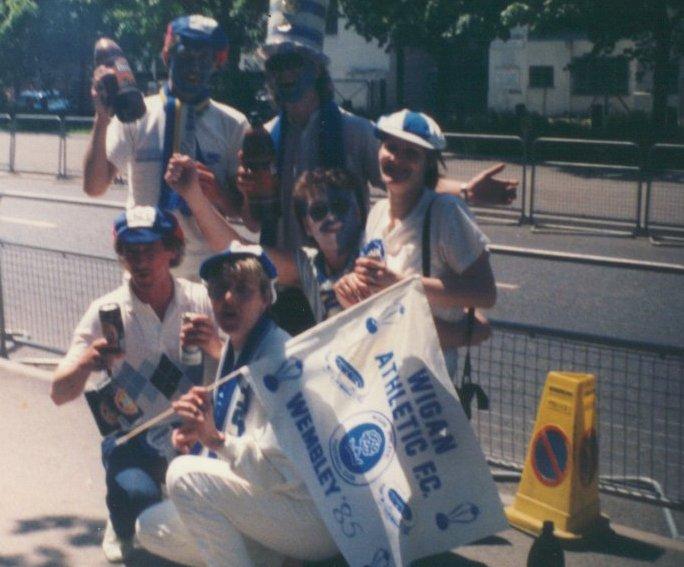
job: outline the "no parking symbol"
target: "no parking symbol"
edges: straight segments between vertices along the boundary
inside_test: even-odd
[[[568,465],[569,442],[566,436],[558,427],[549,425],[541,429],[534,438],[532,446],[532,468],[539,481],[546,486],[555,487],[562,483],[567,473]]]

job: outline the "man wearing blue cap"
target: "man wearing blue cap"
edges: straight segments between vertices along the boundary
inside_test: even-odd
[[[147,113],[135,123],[122,124],[105,104],[100,86],[102,77],[113,70],[103,66],[97,68],[94,73],[92,94],[96,112],[91,141],[85,155],[83,188],[89,196],[103,195],[119,171],[126,171],[129,187],[127,206],[139,205],[154,206],[173,211],[186,235],[186,252],[184,262],[175,273],[189,279],[196,279],[200,261],[211,253],[185,203],[164,181],[163,177],[169,157],[176,151],[189,155],[202,164],[202,185],[214,204],[225,214],[237,214],[237,206],[230,196],[237,168],[237,155],[248,123],[243,114],[231,107],[212,101],[209,96],[210,75],[226,61],[228,54],[228,39],[214,19],[199,15],[177,17],[167,28],[162,55],[169,72],[168,80],[159,94],[146,98]]]
[[[81,396],[91,373],[104,368],[115,375],[125,362],[137,371],[146,364],[157,365],[162,354],[181,369],[185,368],[180,360],[181,333],[185,345],[197,345],[211,358],[218,359],[222,346],[216,331],[210,301],[203,285],[172,277],[170,269],[182,259],[184,244],[183,234],[174,215],[154,207],[133,207],[120,215],[114,223],[115,249],[130,278],[123,285],[92,303],[76,328],[70,348],[55,372],[51,392],[52,399],[58,406]],[[170,430],[165,425],[116,448],[111,437],[105,437],[102,446],[103,462],[106,470],[107,502],[110,517],[103,542],[103,552],[111,562],[123,560],[132,548],[135,520],[140,512],[161,499],[161,487],[169,460],[175,453],[170,442]],[[98,315],[101,306],[116,304],[121,312],[125,341],[125,352],[114,355],[109,350]],[[192,323],[181,330],[181,317],[186,312],[192,313]]]

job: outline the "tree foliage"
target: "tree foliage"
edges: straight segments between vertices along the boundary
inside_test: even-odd
[[[501,13],[509,3],[505,0],[489,0],[485,2],[475,2],[467,0],[339,0],[342,10],[355,30],[367,39],[376,39],[383,45],[394,47],[415,47],[434,54],[439,53],[464,39],[488,42],[498,35],[505,37],[508,32],[501,19]]]
[[[199,13],[216,18],[228,34],[231,45],[230,65],[236,70],[242,48],[254,46],[263,36],[269,0],[116,0],[0,0],[0,82],[0,87],[14,87],[15,91],[34,85],[39,88],[49,88],[56,82],[69,82],[73,87],[72,98],[76,99],[78,110],[83,113],[87,106],[93,46],[98,37],[105,35],[112,37],[119,43],[138,69],[149,71],[159,59],[166,27],[169,21],[180,15]]]

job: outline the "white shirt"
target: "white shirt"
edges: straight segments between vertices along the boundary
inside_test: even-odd
[[[226,439],[224,444],[216,450],[217,456],[231,464],[231,469],[261,490],[276,490],[296,499],[310,500],[311,498],[300,475],[295,466],[286,455],[279,443],[265,409],[252,389],[248,409],[244,415],[244,432],[238,436],[230,419],[236,405],[235,398],[230,404],[223,428]],[[285,348],[285,343],[290,337],[289,333],[274,325],[260,340],[247,364],[269,355],[281,356]],[[243,378],[234,394],[234,398],[244,396],[239,387],[246,387],[249,382]],[[226,343],[219,366],[221,369],[229,347]],[[239,359],[239,352],[235,352],[235,360]]]
[[[113,291],[93,301],[75,329],[69,350],[60,363],[60,368],[77,362],[94,340],[103,336],[99,318],[99,310],[101,306],[116,302],[120,307],[124,329],[125,349],[123,360],[116,360],[113,370],[114,374],[125,361],[136,370],[140,368],[144,362],[149,361],[156,367],[163,352],[175,364],[182,368],[179,354],[181,317],[184,312],[202,313],[213,318],[213,311],[206,290],[203,285],[174,277],[174,295],[165,313],[163,320],[159,319],[152,308],[138,299],[127,282]]]
[[[387,267],[401,275],[422,275],[422,252],[423,226],[428,205],[435,199],[431,208],[430,247],[430,276],[446,282],[455,275],[463,273],[485,250],[489,241],[477,225],[464,202],[460,198],[446,194],[439,194],[426,189],[417,204],[405,218],[396,221],[390,231],[389,200],[383,199],[377,202],[369,214],[364,235],[363,245],[374,239],[382,240],[385,250]],[[456,321],[465,316],[463,308],[459,306],[446,308],[432,306],[433,315],[447,321]],[[453,377],[456,367],[456,351],[450,349],[445,354],[449,371]]]
[[[147,112],[139,121],[125,125],[113,117],[107,132],[107,159],[121,171],[126,170],[129,186],[127,206],[139,205],[157,206],[160,195],[160,190],[165,121],[164,101],[161,95],[146,97]],[[205,110],[197,111],[194,128],[194,135],[200,148],[204,163],[215,175],[220,186],[225,188],[229,178],[236,175],[238,164],[237,154],[249,123],[244,115],[232,107],[211,100]],[[174,270],[174,274],[197,281],[200,262],[212,253],[193,217],[186,217],[176,210],[176,215],[184,232],[186,240],[185,256],[181,266]],[[190,140],[183,136],[187,131],[188,105],[181,104],[179,116],[179,148],[193,154],[196,146],[194,138]]]

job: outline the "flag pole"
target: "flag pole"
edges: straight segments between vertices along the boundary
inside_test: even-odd
[[[132,429],[131,431],[115,439],[115,445],[116,447],[120,446],[154,426],[162,422],[166,419],[174,414],[175,411],[172,406],[154,417]],[[235,379],[241,376],[240,368],[223,377],[206,387],[207,392],[211,392],[228,381]]]

